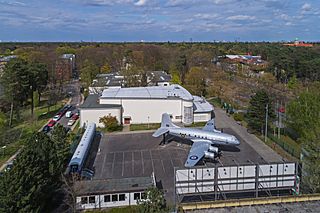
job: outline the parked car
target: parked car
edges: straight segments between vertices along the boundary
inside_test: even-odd
[[[71,118],[73,114],[72,111],[67,111],[65,115],[66,117],[67,118]]]
[[[72,126],[75,122],[75,120],[71,119],[70,119],[67,124],[68,126]]]
[[[61,112],[57,113],[53,118],[54,122],[55,121],[61,120],[60,119],[63,113]]]
[[[51,119],[47,125],[49,127],[53,127],[56,123],[56,121],[52,119],[52,121]]]
[[[47,133],[52,129],[47,125],[43,127],[42,132]]]
[[[77,121],[75,120],[79,119],[79,115],[75,114],[71,117],[71,119]]]

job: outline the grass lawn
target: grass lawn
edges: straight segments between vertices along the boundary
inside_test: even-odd
[[[5,150],[0,150],[0,166],[4,163],[16,152],[22,147],[25,140],[36,131],[37,131],[45,125],[48,121],[63,105],[61,102],[51,107],[49,113],[47,106],[37,107],[34,110],[34,118],[32,118],[30,113],[30,108],[27,108],[21,111],[21,116],[22,118],[20,122],[14,121],[14,127],[6,130],[4,135],[2,136],[0,141],[1,147],[6,146]]]
[[[151,123],[149,124],[131,124],[130,127],[130,131],[148,130],[154,130],[159,128],[160,127],[160,123]]]

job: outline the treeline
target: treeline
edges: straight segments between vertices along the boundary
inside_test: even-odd
[[[232,43],[20,43],[8,43],[0,45],[1,54],[12,53],[20,55],[26,55],[25,52],[30,53],[28,58],[37,58],[46,63],[49,69],[49,74],[55,59],[64,53],[71,53],[76,54],[78,68],[81,69],[85,66],[87,60],[97,66],[99,70],[107,63],[111,71],[119,71],[123,67],[125,62],[131,62],[137,69],[150,70],[164,70],[169,72],[176,69],[179,71],[182,82],[184,82],[184,78],[187,71],[192,67],[206,67],[210,65],[215,57],[226,54],[246,54],[261,55],[263,59],[269,62],[269,66],[267,70],[275,75],[280,82],[287,83],[290,78],[295,76],[299,79],[306,81],[320,80],[319,68],[320,62],[320,48],[316,43],[316,46],[311,48],[305,47],[293,47],[285,46],[280,43],[246,43],[234,42]],[[187,59],[184,66],[183,59]]]

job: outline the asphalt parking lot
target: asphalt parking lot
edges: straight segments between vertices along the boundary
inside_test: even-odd
[[[174,168],[182,168],[189,152],[190,145],[178,143],[173,141],[163,146],[158,146],[163,138],[152,138],[152,132],[147,133],[117,134],[103,135],[100,141],[90,153],[89,159],[92,159],[90,165],[95,172],[94,179],[102,179],[132,177],[149,176],[154,172],[157,180],[163,188],[168,202],[173,202]],[[212,166],[216,163],[219,165],[236,165],[241,164],[266,163],[251,146],[241,139],[241,144],[237,147],[231,148],[225,147],[221,147],[222,155],[219,161],[215,162],[210,162],[200,163],[200,165]],[[224,129],[225,132],[237,135],[230,129]]]

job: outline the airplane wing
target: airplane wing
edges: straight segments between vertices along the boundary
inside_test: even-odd
[[[216,129],[215,128],[215,123],[214,119],[210,119],[212,120],[209,120],[206,124],[202,129],[202,130],[207,131],[215,132],[220,133],[222,132]]]
[[[198,140],[199,141],[194,142],[191,148],[187,159],[185,163],[185,167],[191,167],[196,165],[201,159],[204,155],[205,151],[207,151],[209,148],[211,143],[209,141],[203,140],[202,141]]]

